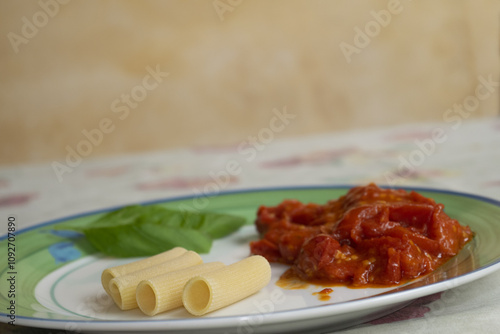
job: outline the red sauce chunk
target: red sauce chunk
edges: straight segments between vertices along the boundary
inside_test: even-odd
[[[334,291],[330,288],[326,288],[318,292],[314,292],[313,295],[316,295],[320,301],[329,301],[330,299],[329,293],[330,294]]]
[[[304,204],[296,200],[286,200],[274,207],[261,206],[258,210],[255,225],[262,239],[250,243],[251,253],[261,255],[270,261],[289,264],[294,275],[305,281],[347,285],[353,287],[382,286],[392,286],[414,279],[431,272],[458,253],[463,246],[474,237],[468,226],[464,227],[444,213],[442,205],[413,191],[382,189],[372,183],[366,186],[353,188],[345,195],[336,200],[332,200],[323,205],[315,204]]]

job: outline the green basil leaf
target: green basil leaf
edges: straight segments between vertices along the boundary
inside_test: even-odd
[[[132,224],[125,226],[121,226],[119,229],[111,227],[101,228],[91,228],[85,231],[85,235],[91,244],[99,251],[107,255],[119,257],[128,257],[151,256],[178,246],[201,253],[207,253],[211,250],[212,239],[203,233],[197,230],[182,228],[169,228],[167,229],[160,225],[150,224],[142,224],[138,226]]]
[[[79,223],[74,225],[66,224],[58,227],[58,229],[71,229],[84,233],[89,242],[98,250],[107,255],[122,257],[146,256],[153,255],[172,248],[178,246],[201,253],[208,253],[212,244],[212,239],[220,238],[234,232],[247,222],[244,218],[231,215],[209,212],[192,212],[169,209],[158,205],[141,206],[135,205],[122,208],[103,215],[99,218],[86,224]]]

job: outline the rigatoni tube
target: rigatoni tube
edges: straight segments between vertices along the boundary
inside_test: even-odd
[[[263,256],[255,255],[220,269],[213,271],[191,278],[186,284],[184,288],[182,299],[185,308],[193,315],[200,316],[232,304],[253,294],[260,290],[269,283],[271,276],[271,269],[268,261]]]
[[[109,283],[109,290],[111,296],[119,308],[123,310],[128,310],[138,307],[136,299],[136,288],[141,281],[170,272],[201,264],[203,262],[200,256],[196,252],[188,251],[180,256],[165,262],[134,272],[130,274],[113,278]]]
[[[202,264],[168,273],[145,280],[140,282],[136,290],[136,299],[139,307],[143,313],[152,316],[182,306],[182,295],[183,289],[187,281],[194,276],[202,274],[222,268],[225,265],[221,262],[211,262]]]
[[[114,278],[132,273],[136,271],[144,269],[173,259],[182,255],[188,251],[181,247],[177,247],[172,249],[156,255],[144,259],[121,265],[105,269],[101,276],[101,282],[103,287],[108,294],[110,294],[109,287],[109,282]]]

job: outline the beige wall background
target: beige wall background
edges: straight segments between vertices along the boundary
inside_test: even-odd
[[[443,121],[447,110],[476,92],[479,77],[499,81],[499,36],[500,0],[341,1],[311,0],[242,1],[236,0],[180,1],[41,0],[37,1],[1,1],[0,7],[0,164],[43,163],[65,158],[69,148],[74,148],[86,138],[82,132],[102,127],[107,130],[88,155],[92,157],[186,146],[237,144],[269,124],[274,109],[287,111],[297,117],[277,137],[426,121]],[[470,112],[470,118],[497,115],[499,110],[498,89]],[[341,49],[347,45],[358,49],[348,57]],[[154,70],[161,72],[157,82],[147,75]]]

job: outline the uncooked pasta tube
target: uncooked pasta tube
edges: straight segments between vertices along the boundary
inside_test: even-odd
[[[221,262],[212,262],[198,265],[179,270],[145,280],[139,283],[136,292],[136,299],[139,307],[146,315],[152,316],[182,306],[182,295],[183,289],[187,281],[192,277],[222,268],[225,265]]]
[[[110,295],[121,310],[128,310],[138,307],[136,300],[136,290],[137,286],[141,281],[170,272],[201,264],[203,262],[200,256],[196,252],[188,251],[180,256],[170,260],[132,273],[127,275],[117,277],[111,280],[109,284]]]
[[[129,263],[105,269],[101,276],[101,282],[103,287],[108,294],[110,294],[109,289],[109,283],[113,278],[121,276],[132,273],[136,271],[140,270],[168,261],[181,255],[187,252],[187,250],[181,247],[177,247],[162,253],[144,259]]]
[[[191,314],[199,316],[213,311],[229,305],[235,302],[245,298],[257,292],[269,283],[271,276],[271,269],[267,260],[263,256],[255,255],[235,263],[214,271],[191,278],[186,284],[183,293],[182,299],[184,306]]]

